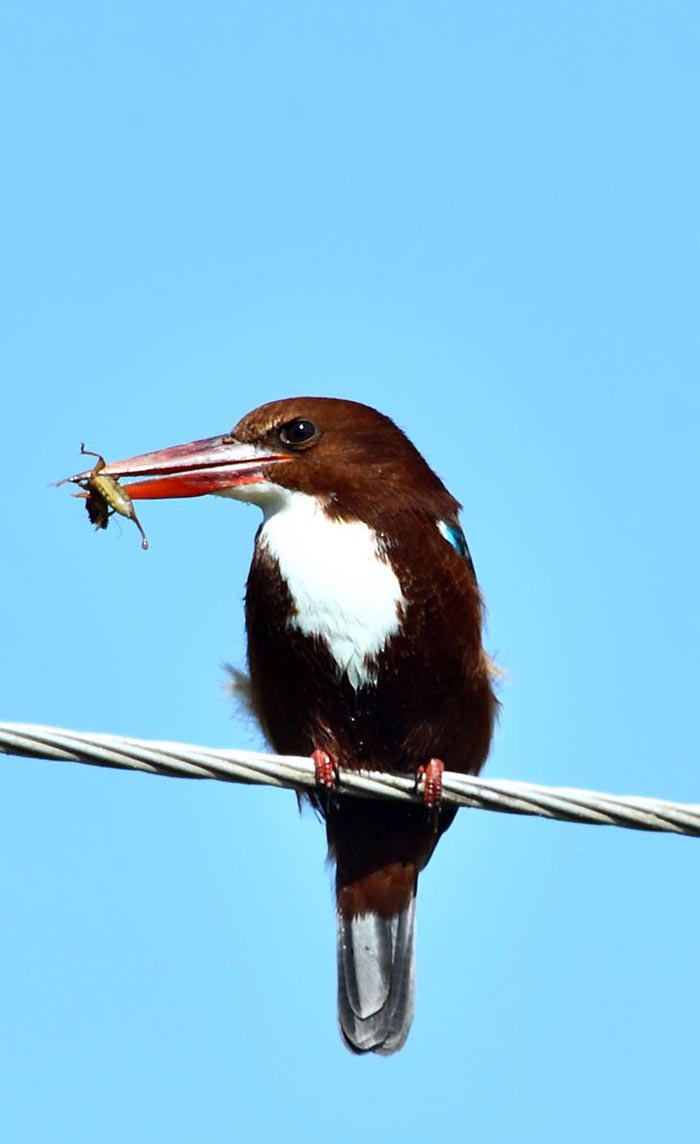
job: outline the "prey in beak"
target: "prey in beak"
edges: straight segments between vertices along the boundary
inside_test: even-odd
[[[59,486],[67,481],[78,484],[82,491],[74,495],[85,498],[85,507],[89,518],[97,530],[107,528],[111,516],[116,513],[132,520],[138,528],[142,538],[142,549],[148,549],[149,543],[144,530],[136,514],[131,498],[128,493],[113,476],[105,474],[106,463],[102,455],[87,449],[81,444],[81,454],[97,457],[96,462],[92,469],[80,475],[58,482]]]
[[[89,454],[98,457],[95,467],[58,482],[78,484],[83,491],[77,495],[85,497],[88,515],[97,528],[106,528],[110,516],[115,512],[134,521],[142,535],[142,548],[148,548],[148,541],[131,502],[141,500],[193,497],[222,492],[264,481],[269,467],[292,458],[288,455],[238,441],[231,434],[194,441],[107,464],[99,454]],[[119,481],[130,478],[145,478],[125,485]],[[82,445],[81,452],[89,453]]]
[[[171,447],[108,464],[101,471],[103,476],[120,480],[136,477],[150,478],[126,485],[125,490],[133,500],[179,498],[200,496],[266,480],[268,466],[292,459],[288,454],[270,452],[227,435],[209,438]],[[67,479],[75,483],[85,482],[89,473],[81,473]]]

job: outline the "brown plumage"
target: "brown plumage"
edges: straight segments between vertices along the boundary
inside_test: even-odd
[[[457,552],[436,527],[436,521],[456,520],[459,506],[405,436],[387,418],[352,403],[307,399],[264,406],[237,425],[232,437],[271,448],[276,427],[295,418],[308,419],[324,433],[321,440],[275,474],[276,483],[322,498],[329,516],[341,521],[363,520],[378,534],[382,554],[397,574],[406,601],[399,630],[378,656],[376,683],[357,689],[338,670],[325,643],[288,627],[295,606],[277,564],[262,543],[256,548],[247,588],[246,609],[249,665],[255,706],[270,743],[281,753],[310,754],[315,748],[325,750],[341,767],[378,769],[413,775],[431,758],[440,757],[447,769],[476,775],[488,755],[496,707],[489,661],[481,644],[482,604],[471,560]],[[453,821],[454,811],[442,811],[438,819],[420,808],[376,801],[332,798],[316,801],[325,813],[329,850],[336,863],[336,887],[340,925],[367,915],[397,919],[411,906],[420,870],[426,865],[441,832]]]

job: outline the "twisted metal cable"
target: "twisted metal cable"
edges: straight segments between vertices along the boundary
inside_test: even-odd
[[[0,723],[0,753],[45,759],[72,761],[174,777],[209,779],[310,790],[315,788],[314,766],[311,759],[241,750],[216,749],[188,744],[83,732],[24,723]],[[443,803],[449,806],[468,807],[582,823],[700,836],[700,804],[687,804],[634,796],[620,796],[572,788],[552,787],[504,779],[489,779],[446,772],[443,777]],[[341,794],[387,798],[420,803],[421,797],[412,778],[371,772],[353,772],[341,768],[338,790]]]

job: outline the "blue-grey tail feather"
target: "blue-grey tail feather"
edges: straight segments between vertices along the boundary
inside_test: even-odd
[[[373,1051],[388,1056],[400,1049],[406,1040],[413,1019],[415,979],[414,943],[415,893],[409,903],[399,915],[384,917],[369,913],[348,920],[338,914],[338,1015],[341,1032],[348,1048],[357,1053]]]

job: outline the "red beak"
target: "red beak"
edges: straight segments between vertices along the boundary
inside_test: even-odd
[[[106,465],[101,471],[101,475],[117,478],[144,477],[154,478],[125,486],[132,500],[194,497],[264,480],[269,466],[292,459],[291,455],[271,453],[252,445],[239,442],[229,436],[217,436],[140,455]],[[68,479],[75,483],[87,480],[91,475],[91,469]]]

